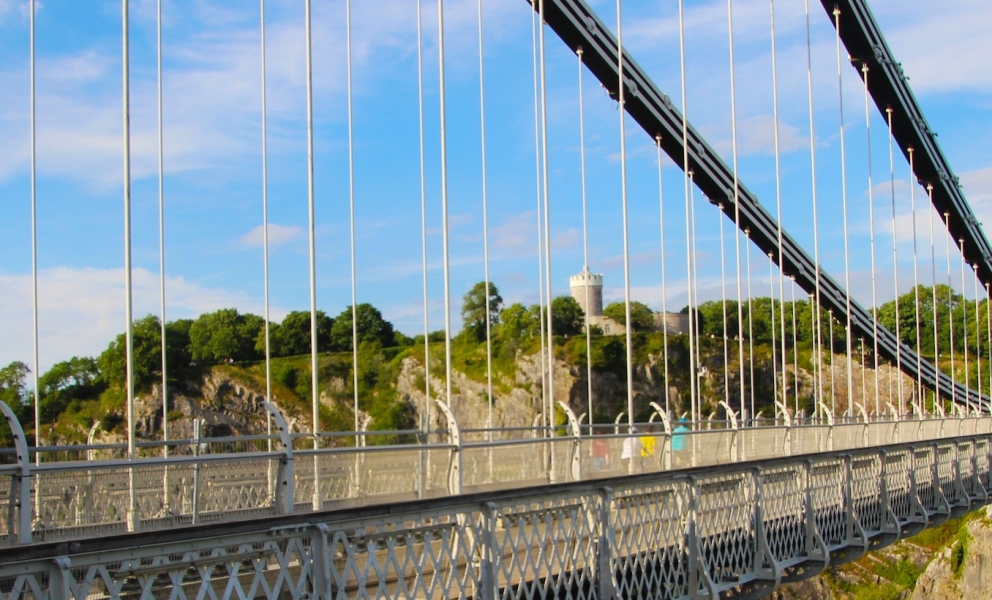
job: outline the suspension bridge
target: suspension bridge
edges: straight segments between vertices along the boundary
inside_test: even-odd
[[[45,442],[38,408],[39,318],[36,205],[35,2],[30,0],[30,114],[35,424],[21,423],[12,407],[0,402],[14,444],[0,453],[0,600],[145,597],[438,598],[679,598],[758,597],[988,504],[992,475],[992,318],[992,249],[866,0],[768,3],[774,166],[767,172],[742,166],[737,97],[752,90],[736,75],[734,1],[726,4],[729,144],[711,142],[691,119],[684,4],[672,2],[679,91],[665,91],[624,41],[624,27],[644,37],[645,3],[615,1],[615,14],[593,9],[586,0],[536,0],[499,8],[529,17],[532,69],[513,76],[533,84],[533,124],[515,142],[532,144],[535,179],[538,284],[542,405],[529,426],[495,427],[491,304],[484,302],[488,413],[481,428],[471,427],[453,376],[450,206],[462,164],[448,139],[469,126],[478,129],[484,285],[491,285],[489,208],[495,95],[486,78],[485,23],[492,2],[416,2],[416,50],[424,352],[429,357],[428,165],[437,160],[444,337],[443,377],[426,367],[420,429],[372,432],[359,403],[355,163],[352,6],[345,0],[348,216],[354,405],[353,431],[322,429],[317,307],[316,163],[311,0],[300,1],[305,16],[308,257],[312,415],[308,431],[296,431],[273,398],[269,322],[269,227],[265,0],[260,1],[262,192],[265,315],[266,435],[222,437],[169,438],[169,401],[162,402],[162,440],[137,436],[132,265],[132,195],[129,1],[122,1],[126,403],[126,442],[96,443],[69,445]],[[556,319],[553,300],[555,164],[558,100],[549,89],[549,56],[558,50],[571,58],[577,77],[576,120],[567,127],[579,149],[572,215],[581,212],[584,275],[590,266],[587,190],[615,186],[623,275],[625,396],[619,414],[604,417],[593,389],[592,360],[586,360],[588,388],[580,399],[556,391]],[[686,347],[688,389],[680,393],[670,385],[668,328],[665,324],[659,402],[635,390],[633,248],[643,246],[647,221],[652,223],[663,314],[677,278],[689,312]],[[876,194],[891,202],[892,293],[911,288],[900,276],[896,165],[900,154],[911,203],[914,305],[895,304],[895,332],[878,321]],[[854,299],[852,256],[852,176],[867,175],[872,309]],[[701,354],[701,256],[718,252],[723,334],[719,367]],[[161,271],[162,397],[168,399],[163,165],[162,2],[156,11],[159,246]],[[759,397],[751,315],[752,279],[771,290],[771,396]],[[587,131],[587,103],[614,110],[616,181],[593,181],[586,145],[603,142]],[[809,106],[804,175],[784,175],[779,95]],[[446,37],[477,43],[477,121],[466,117],[465,96],[450,91]],[[779,80],[776,13],[790,4],[803,54],[801,76]],[[810,379],[800,382],[797,312],[786,314],[786,291],[809,298]],[[436,26],[437,138],[427,132],[425,22]],[[813,93],[821,81],[816,26],[831,31],[837,96]],[[814,104],[832,107],[839,158],[824,160]],[[938,315],[938,272],[975,306]],[[811,233],[791,234],[783,225],[783,204],[810,203]],[[863,102],[865,139],[855,140],[850,122],[852,96]],[[921,318],[921,269],[933,288],[932,323]],[[888,181],[877,184],[872,159],[885,139]],[[944,318],[950,335],[950,367],[942,368],[938,331]],[[646,180],[655,186],[655,214],[634,200]],[[666,198],[665,167],[680,173],[678,203]],[[633,166],[644,135],[650,142],[651,170]],[[827,213],[840,217],[842,235],[824,235],[819,225]],[[767,258],[768,278],[752,274],[751,247]],[[767,199],[746,186],[748,175],[771,182]],[[591,349],[589,285],[584,287],[584,336]],[[916,241],[925,214],[929,221],[929,258]],[[718,391],[704,389],[704,371],[723,370]],[[879,374],[885,365],[896,373],[884,399]],[[829,270],[820,258],[843,252],[843,269]],[[595,99],[582,80],[590,75],[606,92]],[[952,254],[960,260],[960,284],[952,280]],[[946,242],[946,264],[938,264],[936,246]],[[934,348],[922,347],[925,329],[932,328]],[[685,236],[671,243],[673,218]],[[719,220],[719,250],[708,226]]]

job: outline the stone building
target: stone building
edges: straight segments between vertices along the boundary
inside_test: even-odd
[[[603,314],[603,275],[592,273],[587,266],[579,274],[573,275],[569,278],[570,290],[572,296],[587,315],[590,325],[598,326],[605,335],[621,335],[626,333],[626,328],[624,324],[619,323]],[[653,330],[660,331],[667,329],[668,333],[677,334],[683,334],[688,333],[688,315],[679,313],[660,313],[654,313],[654,325]]]

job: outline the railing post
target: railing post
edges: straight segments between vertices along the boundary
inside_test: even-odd
[[[739,422],[736,414],[726,401],[720,401],[718,405],[724,408],[726,416],[730,422],[733,430],[729,452],[731,460],[738,460],[740,443],[739,445]]]
[[[450,440],[449,441],[452,446],[451,457],[449,463],[448,485],[449,493],[453,495],[461,494],[463,487],[462,464],[463,456],[459,424],[449,406],[439,399],[435,399],[435,402],[440,411],[444,414],[448,427]]]
[[[775,404],[778,410],[781,414],[786,428],[786,434],[783,446],[787,455],[792,455],[792,434],[793,420],[786,406],[780,401],[776,401]]]
[[[891,507],[891,502],[888,487],[888,477],[887,458],[888,454],[885,450],[881,450],[878,454],[880,465],[880,478],[879,485],[881,505],[880,524],[883,532],[887,532],[891,535],[895,535],[895,540],[901,536],[901,529],[899,525],[898,520]]]
[[[280,459],[279,466],[276,476],[277,482],[277,488],[272,499],[277,514],[288,514],[294,512],[295,506],[295,477],[292,441],[287,424],[281,412],[274,403],[266,401],[262,404],[272,417],[272,421],[276,426],[280,441],[283,446],[283,455]]]
[[[595,582],[599,600],[609,600],[615,598],[613,548],[615,547],[614,530],[612,523],[612,518],[614,495],[612,488],[605,487],[600,489],[600,505],[596,521],[598,532],[596,551],[597,555]]]
[[[329,600],[333,597],[330,572],[331,568],[331,554],[328,547],[329,529],[325,523],[319,523],[310,527],[311,543],[311,577],[312,591],[311,600]]]
[[[192,512],[192,524],[196,526],[199,522],[200,494],[200,473],[201,469],[199,460],[194,462],[193,485]],[[194,432],[194,457],[199,457],[200,453],[200,444],[202,423],[202,419],[197,418],[193,420]]]
[[[672,467],[672,440],[673,442],[671,422],[668,415],[657,403],[652,401],[649,404],[655,412],[652,418],[656,415],[660,420],[664,429],[664,445],[661,451],[663,454],[663,459],[659,460],[659,467],[664,470],[670,470]]]
[[[49,570],[48,600],[71,600],[73,596],[70,585],[72,576],[70,570],[71,562],[69,557],[65,556],[62,556],[52,559]]]
[[[496,562],[496,532],[498,517],[498,509],[494,502],[486,502],[483,506],[483,531],[481,537],[481,557],[479,591],[478,597],[484,600],[495,600],[498,596],[498,584]]]
[[[571,476],[573,481],[580,481],[582,478],[582,463],[581,432],[579,422],[572,409],[562,401],[558,401],[558,405],[565,413],[569,422],[569,428],[573,439],[572,448],[572,454],[570,463],[571,467]]]
[[[31,475],[30,459],[25,435],[21,426],[15,415],[6,403],[0,401],[0,410],[3,414],[11,431],[14,442],[15,456],[19,468],[18,474],[13,477],[9,500],[8,525],[9,530],[16,531],[18,544],[30,544],[32,540],[31,515],[31,491],[30,487]]]

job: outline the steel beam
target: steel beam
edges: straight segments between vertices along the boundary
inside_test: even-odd
[[[861,78],[861,65],[868,65],[868,90],[881,114],[886,118],[886,111],[891,108],[893,136],[908,161],[910,147],[914,150],[914,174],[922,186],[933,185],[933,204],[940,215],[949,214],[947,228],[955,241],[963,239],[965,243],[964,255],[967,262],[974,265],[983,284],[992,284],[992,249],[961,188],[960,184],[936,139],[937,134],[931,129],[908,83],[909,79],[889,48],[879,26],[865,0],[820,0],[834,25],[833,10],[840,10],[840,36]]]
[[[614,99],[619,97],[618,47],[615,36],[583,0],[544,0],[545,22],[573,52],[583,49],[583,62]],[[662,92],[629,53],[624,51],[625,110],[653,141],[660,135],[662,148],[679,167],[683,169],[682,115],[673,104],[670,97]],[[734,173],[690,123],[688,127],[688,169],[693,171],[696,186],[733,221],[735,213]],[[778,223],[754,195],[738,180],[739,229],[748,231],[755,244],[778,264]],[[921,372],[917,372],[916,352],[906,344],[901,344],[902,371],[915,379],[919,375],[926,387],[939,390],[944,397],[953,397],[962,404],[968,399],[988,410],[989,399],[956,383],[939,371],[928,361],[922,361]],[[816,266],[813,260],[789,234],[782,230],[783,246],[780,268],[809,294],[816,292]],[[846,290],[821,268],[819,276],[821,307],[831,310],[842,324],[846,324]],[[873,338],[873,315],[852,299],[850,324],[853,335],[871,342]],[[894,334],[878,323],[878,347],[881,355],[895,362],[898,342]],[[525,0],[537,11],[539,7],[537,0]]]

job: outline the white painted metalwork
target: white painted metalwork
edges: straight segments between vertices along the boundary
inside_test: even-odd
[[[815,576],[826,566],[856,559],[869,549],[886,545],[988,502],[992,437],[987,434],[934,441],[756,462],[736,463],[615,480],[526,488],[488,496],[439,499],[431,504],[396,504],[386,511],[373,507],[308,514],[208,530],[179,529],[168,534],[145,533],[143,538],[107,538],[98,550],[87,545],[37,544],[19,557],[0,549],[0,596],[3,600],[89,598],[120,598],[137,594],[186,598],[201,597],[327,598],[342,597],[401,598],[473,597],[478,598],[628,598],[661,595],[672,598],[756,597],[768,594],[781,583]]]

